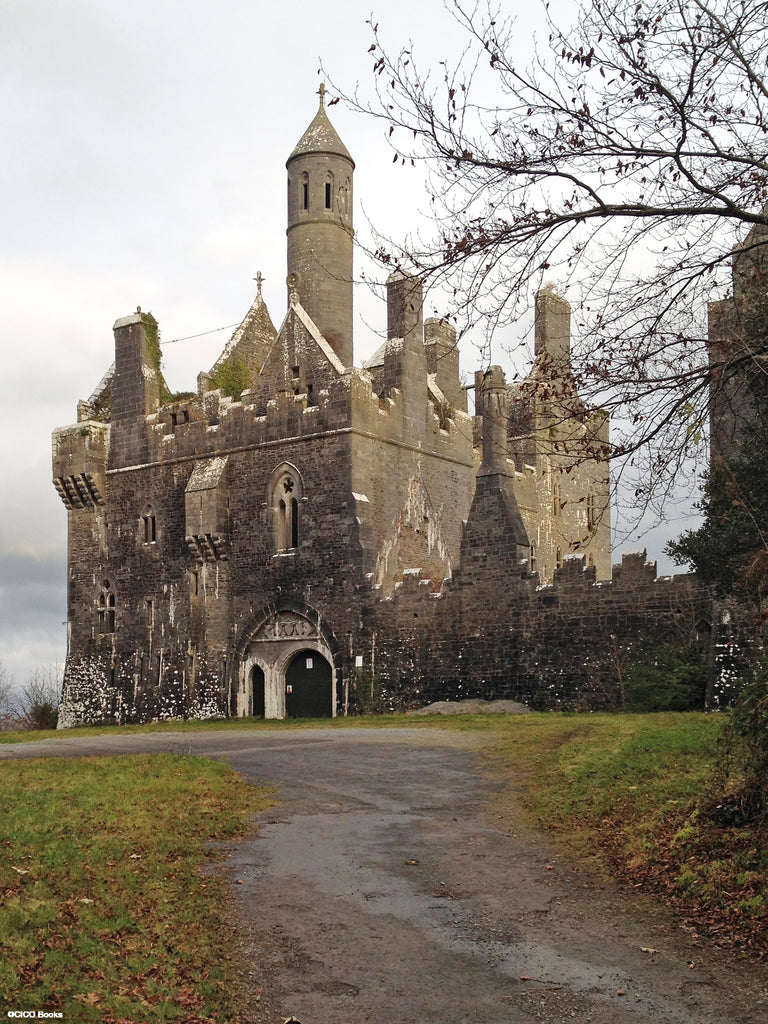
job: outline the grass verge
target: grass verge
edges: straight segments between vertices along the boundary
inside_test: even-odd
[[[311,719],[267,719],[234,717],[226,719],[190,720],[172,720],[142,724],[118,726],[114,725],[80,726],[64,730],[32,730],[0,731],[0,744],[25,743],[54,738],[64,739],[102,735],[156,733],[214,732],[221,731],[275,731],[298,729],[302,730],[319,728],[342,729],[359,727],[386,728],[406,726],[415,728],[436,727],[435,719],[428,717],[411,717],[403,714],[376,716],[358,716]],[[499,716],[458,716],[465,720],[499,717]],[[486,728],[482,723],[477,728]]]
[[[249,786],[228,766],[199,758],[163,755],[29,760],[3,764],[0,774],[0,966],[0,1010],[60,1011],[65,1021],[101,1021],[105,1024],[230,1022],[238,1020],[238,992],[233,980],[233,938],[225,922],[228,887],[223,879],[200,871],[204,863],[218,855],[213,845],[244,835],[254,812],[270,803],[267,793]]]
[[[720,770],[722,718],[713,714],[650,714],[646,715],[528,716],[500,729],[496,747],[511,771],[530,774],[523,802],[533,824],[549,832],[575,856],[590,859],[594,865],[643,891],[656,894],[675,909],[689,927],[719,945],[751,950],[762,958],[768,957],[768,836],[756,829],[718,823],[716,796],[727,784]]]

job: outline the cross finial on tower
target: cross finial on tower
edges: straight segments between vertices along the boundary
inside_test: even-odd
[[[318,93],[320,97],[320,107],[323,108],[324,106],[324,101],[326,90],[325,84],[321,83],[319,88]]]
[[[262,284],[265,279],[260,271],[259,271],[254,279],[257,284],[257,296],[261,298],[262,292]]]

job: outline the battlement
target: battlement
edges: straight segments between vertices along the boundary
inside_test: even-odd
[[[352,426],[354,430],[375,435],[383,441],[411,446],[441,457],[455,459],[467,464],[471,463],[472,455],[471,437],[472,423],[471,417],[461,409],[453,408],[430,377],[424,377],[420,383],[410,380],[403,381],[403,388],[390,388],[385,396],[378,393],[374,377],[369,371],[354,369],[350,378]],[[412,407],[402,389],[419,387],[420,413],[423,429],[414,430],[409,414]]]
[[[167,462],[177,458],[200,457],[247,447],[256,447],[285,440],[349,429],[350,422],[350,400],[349,377],[345,376],[331,384],[310,398],[307,393],[297,394],[284,390],[264,403],[254,392],[244,390],[239,401],[229,398],[216,390],[162,407],[146,419],[149,435],[149,462]]]

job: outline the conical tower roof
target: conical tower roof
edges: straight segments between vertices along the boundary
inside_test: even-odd
[[[289,157],[287,163],[302,155],[313,153],[324,153],[342,156],[349,160],[354,165],[354,160],[331,123],[326,113],[324,104],[325,86],[321,84],[319,92],[320,100],[318,112]]]

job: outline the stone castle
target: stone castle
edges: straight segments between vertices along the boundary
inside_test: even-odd
[[[498,366],[475,374],[473,415],[460,376],[455,331],[446,320],[423,318],[421,282],[399,269],[387,281],[387,340],[361,367],[353,364],[353,159],[328,118],[321,91],[319,111],[287,160],[287,312],[276,330],[258,286],[255,301],[210,372],[199,374],[197,394],[171,395],[161,372],[158,324],[140,309],[114,323],[115,361],[89,399],[78,403],[77,423],[53,432],[53,478],[68,513],[68,648],[60,724],[219,716],[331,716],[369,709],[413,707],[441,697],[512,697],[538,707],[610,706],[627,652],[657,638],[706,625],[702,597],[686,576],[660,582],[642,554],[632,554],[611,573],[607,415],[580,402],[570,369],[570,307],[547,289],[535,298],[535,360],[528,379],[509,387]]]

